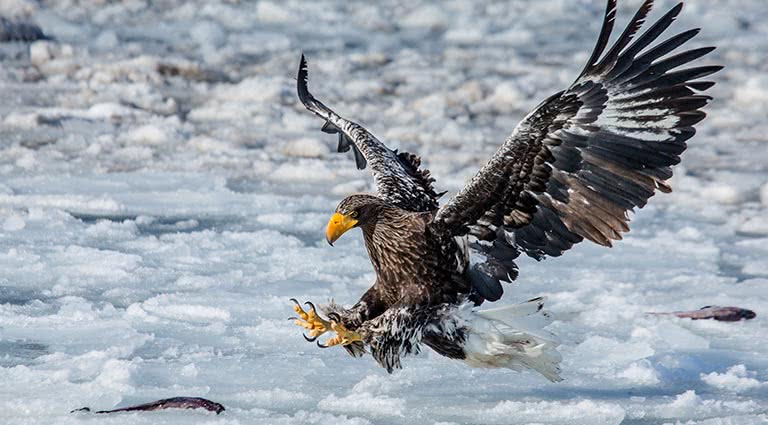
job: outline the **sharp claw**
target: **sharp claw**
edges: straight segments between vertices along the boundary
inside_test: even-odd
[[[297,317],[293,316],[291,317],[290,317],[286,320],[301,320]]]
[[[300,307],[301,305],[295,298],[291,298],[290,301],[294,302],[296,305]]]
[[[306,341],[311,342],[315,342],[319,336],[320,335],[311,338],[306,336],[307,335],[303,334],[302,335]]]
[[[322,342],[318,341],[316,343],[319,348],[329,348],[331,347],[322,344],[320,343]]]
[[[329,313],[328,316],[329,319],[334,321],[338,322],[342,321],[338,313],[332,312],[333,313]]]
[[[308,301],[304,303],[310,307],[312,312],[316,312],[316,309],[313,303]]]

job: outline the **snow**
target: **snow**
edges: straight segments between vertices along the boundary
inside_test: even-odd
[[[582,68],[600,25],[603,1],[480,2],[208,1],[41,2],[0,0],[0,14],[28,18],[57,40],[1,44],[0,102],[0,383],[0,421],[4,424],[182,424],[525,424],[759,424],[768,421],[766,313],[768,304],[768,126],[764,117],[768,96],[765,62],[768,11],[759,0],[689,0],[670,34],[692,27],[704,28],[690,46],[719,46],[704,63],[726,65],[709,94],[714,98],[672,181],[673,194],[652,197],[647,207],[633,214],[632,230],[612,250],[582,243],[561,257],[538,262],[520,257],[520,279],[507,287],[502,305],[545,295],[554,320],[549,329],[560,337],[565,381],[554,385],[535,375],[502,370],[478,370],[428,352],[405,361],[405,369],[389,376],[369,358],[353,359],[339,349],[322,350],[305,342],[287,318],[292,314],[290,299],[353,303],[375,279],[358,231],[327,247],[323,226],[344,194],[373,189],[369,174],[356,170],[350,154],[335,154],[336,137],[319,132],[323,122],[303,110],[296,96],[294,79],[300,52],[308,55],[312,93],[343,115],[362,124],[393,148],[421,153],[440,190],[458,191],[532,107],[571,82]],[[68,411],[85,406],[104,409],[179,395],[207,397],[228,407],[221,416],[198,411],[147,412],[95,417]],[[697,309],[706,305],[739,306],[757,311],[757,319],[736,323],[688,320],[646,313]],[[621,1],[617,26],[629,18],[640,0]],[[656,17],[674,1],[657,1]]]

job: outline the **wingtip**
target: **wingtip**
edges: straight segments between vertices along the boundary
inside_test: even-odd
[[[308,90],[307,84],[308,82],[308,67],[307,63],[306,58],[302,51],[300,58],[300,62],[297,77],[297,91],[299,98],[302,101],[305,105],[311,96]]]
[[[306,58],[303,52],[302,52],[300,56],[300,61],[298,69],[298,79],[301,80],[303,76],[305,79],[308,73],[307,68],[308,70]]]
[[[647,8],[648,12],[649,11],[654,7],[654,4],[655,0],[645,0],[641,6],[641,8]]]
[[[596,65],[606,46],[611,33],[612,32],[617,11],[617,0],[607,0],[606,6],[601,27],[596,44],[584,68],[577,79],[577,80],[589,72],[592,67]]]
[[[665,13],[663,17],[659,20],[668,19],[669,19],[670,23],[675,21],[681,12],[683,8],[683,2],[679,2]]]

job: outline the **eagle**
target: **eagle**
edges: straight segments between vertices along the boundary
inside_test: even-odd
[[[489,310],[477,310],[480,304],[501,299],[504,282],[511,282],[519,275],[515,261],[521,253],[539,260],[558,256],[585,239],[607,247],[629,230],[629,211],[643,207],[656,191],[671,192],[667,181],[705,113],[700,110],[712,99],[703,93],[715,83],[702,79],[720,70],[722,66],[685,66],[714,50],[711,46],[675,52],[701,30],[691,29],[658,41],[681,12],[680,2],[638,36],[654,1],[645,0],[616,41],[608,48],[617,10],[617,0],[608,0],[598,40],[583,70],[568,88],[549,97],[525,116],[491,158],[458,193],[441,206],[429,170],[422,168],[420,156],[390,149],[362,126],[342,117],[309,93],[307,61],[302,53],[297,78],[298,97],[305,108],[325,121],[321,131],[338,135],[338,153],[351,151],[358,169],[371,169],[377,194],[352,194],[341,201],[327,224],[326,239],[331,245],[346,232],[359,227],[377,280],[349,309],[332,302],[318,311],[310,301],[305,309],[293,298],[296,324],[310,331],[306,339],[313,342],[325,332],[335,333],[322,347],[341,345],[355,358],[368,353],[389,372],[401,367],[401,359],[425,346],[446,357],[461,360],[474,367],[534,370],[553,382],[561,380],[556,337],[543,329],[550,321],[541,298]]]

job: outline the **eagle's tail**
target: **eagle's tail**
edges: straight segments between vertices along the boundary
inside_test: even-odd
[[[476,311],[465,317],[467,334],[464,346],[465,362],[474,367],[493,368],[507,368],[515,370],[533,369],[553,382],[561,381],[559,364],[562,358],[556,348],[558,344],[555,336],[542,329],[552,321],[546,312],[542,311],[544,299],[540,297],[520,304],[481,311]]]

